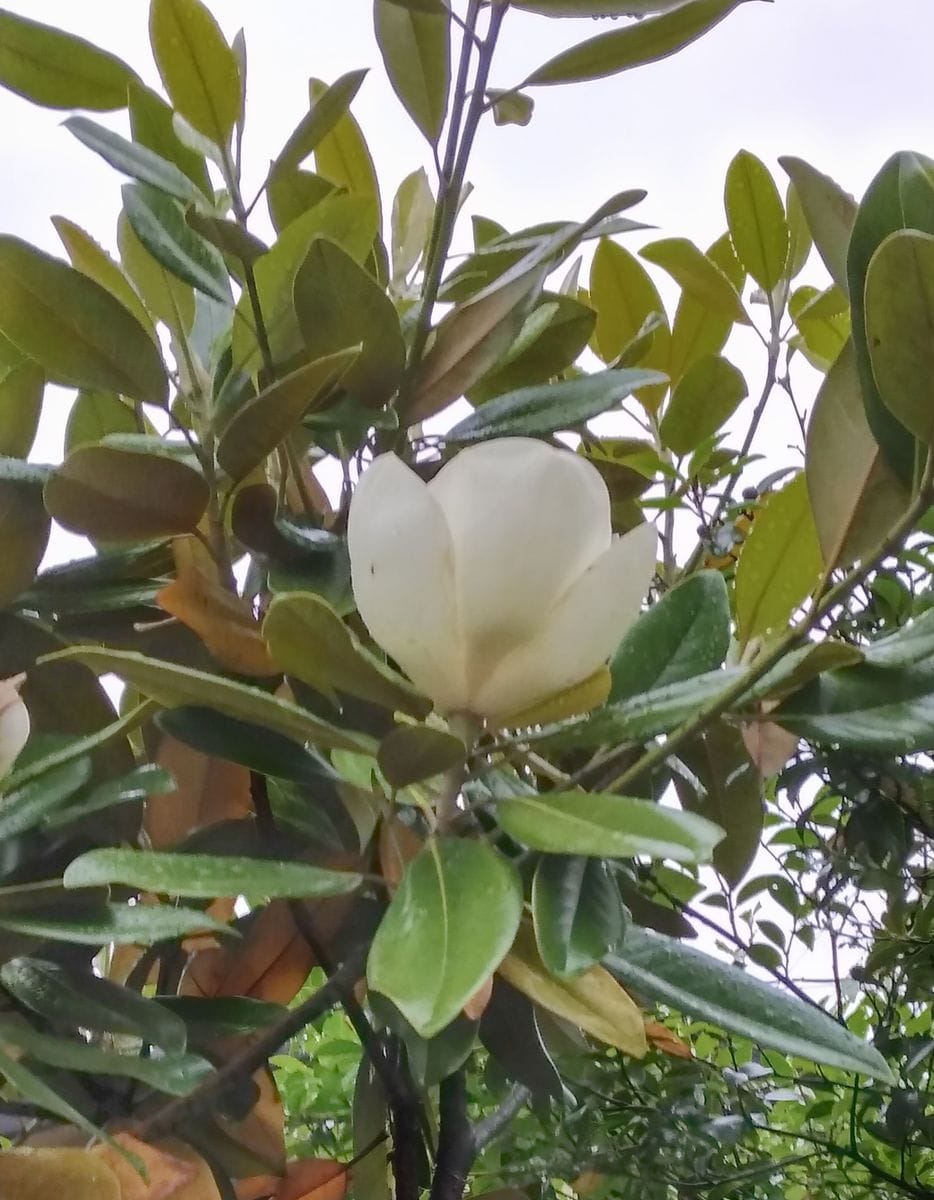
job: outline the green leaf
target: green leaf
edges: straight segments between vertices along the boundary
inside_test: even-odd
[[[77,967],[30,957],[18,957],[4,963],[0,970],[0,982],[10,995],[45,1021],[57,1026],[86,1029],[94,1031],[132,1035],[161,1048],[168,1054],[180,1054],[185,1050],[187,1038],[185,1025],[181,1018],[154,1001],[118,984]]]
[[[375,211],[377,228],[383,227],[379,187],[373,160],[359,125],[349,111],[345,111],[334,124],[328,133],[318,141],[314,151],[316,167],[319,174],[347,191],[350,195],[371,203]],[[314,78],[309,80],[309,97],[312,107],[321,100],[329,88],[324,82]]]
[[[893,233],[883,241],[872,257],[866,276],[865,289],[865,322],[872,368],[882,401],[898,421],[929,446],[934,440],[934,396],[931,391],[934,361],[934,236],[910,230]]]
[[[69,1103],[63,1099],[46,1083],[15,1058],[0,1050],[0,1071],[7,1083],[25,1100],[33,1103],[41,1109],[58,1117],[63,1121],[81,1130],[91,1139],[109,1141],[109,1137]]]
[[[814,243],[834,283],[846,293],[848,289],[847,258],[850,239],[857,211],[856,201],[830,178],[818,171],[804,160],[791,156],[782,156],[778,161],[790,177],[804,213]]]
[[[553,792],[542,795],[521,795],[500,801],[497,807],[497,822],[513,838],[532,849],[548,853],[627,858],[641,855],[684,862],[708,861],[714,847],[723,837],[723,831],[706,819],[647,801],[608,793]]]
[[[43,367],[50,381],[78,387],[99,388],[153,404],[164,405],[168,390],[167,375],[157,348],[139,322],[104,288],[78,271],[15,238],[3,235],[0,239],[0,331]]]
[[[823,564],[814,518],[809,502],[806,479],[802,471],[779,492],[773,494],[763,503],[744,545],[736,572],[735,603],[738,628],[743,644],[772,630],[783,629],[796,608],[810,595],[822,576]]]
[[[125,273],[129,276],[152,318],[163,321],[177,337],[186,336],[193,327],[195,315],[195,296],[192,288],[166,271],[153,257],[138,238],[125,213],[121,212],[118,219],[117,234],[121,260]]]
[[[767,292],[771,292],[784,276],[790,249],[790,234],[781,197],[769,171],[759,159],[747,151],[740,151],[732,161],[727,171],[724,200],[731,239],[738,258],[749,275]]]
[[[7,606],[32,584],[47,547],[50,531],[50,521],[42,497],[43,473],[17,459],[0,459],[0,544],[4,548],[0,565],[0,606]]]
[[[632,17],[640,17],[670,10],[683,4],[685,0],[511,0],[511,7],[554,18],[619,16]],[[409,0],[399,0],[405,4]]]
[[[227,306],[232,304],[228,272],[221,254],[192,229],[185,219],[184,211],[176,201],[146,184],[129,184],[122,187],[123,208],[130,225],[144,247],[165,270],[202,293]]]
[[[89,780],[91,772],[91,761],[89,757],[83,757],[48,771],[38,778],[14,790],[8,790],[0,802],[0,838],[13,837],[36,827],[47,817],[63,806],[74,793]]]
[[[526,78],[520,86],[560,84],[601,78],[668,57],[703,35],[725,18],[744,0],[686,0],[674,9],[588,40],[552,58]]]
[[[803,351],[808,358],[819,370],[827,371],[840,355],[851,333],[849,306],[845,294],[834,284],[830,289],[820,292],[810,287],[800,287],[790,295],[788,305],[789,314],[794,318],[800,337],[790,339],[790,344]]]
[[[537,385],[501,395],[487,403],[456,425],[446,436],[448,443],[475,442],[497,437],[539,435],[566,429],[577,429],[590,419],[613,408],[636,390],[665,382],[665,376],[656,371],[633,368],[623,368],[556,382]]]
[[[144,764],[121,777],[99,784],[75,801],[45,817],[44,825],[48,828],[67,824],[96,812],[124,803],[137,803],[155,795],[163,795],[175,791],[175,781],[171,774],[155,764]]]
[[[711,311],[690,294],[682,292],[672,325],[667,362],[662,368],[668,373],[672,387],[676,386],[688,368],[701,357],[710,354],[718,354],[725,345],[734,324],[732,318]],[[746,275],[734,252],[729,234],[725,234],[708,249],[707,256],[723,271],[739,294],[742,290]]]
[[[133,407],[112,393],[80,391],[70,411],[65,432],[64,445],[66,456],[82,445],[98,442],[112,434],[135,434],[141,431],[137,415]]]
[[[431,703],[401,676],[361,645],[355,635],[323,597],[310,592],[295,591],[278,596],[271,602],[264,622],[263,633],[273,659],[288,674],[294,675],[330,698],[339,693],[356,696],[391,709],[399,709],[421,719],[430,711]]]
[[[154,57],[167,92],[174,106],[194,128],[222,148],[226,147],[241,109],[241,85],[236,58],[213,16],[199,0],[153,0],[150,9],[150,38]]]
[[[877,546],[908,507],[910,497],[885,459],[870,429],[864,408],[854,348],[848,341],[820,388],[809,420],[806,445],[806,477],[811,506],[826,569],[849,565]]]
[[[713,851],[713,865],[732,887],[736,887],[750,868],[759,848],[765,815],[759,775],[749,757],[740,730],[721,721],[712,725],[695,740],[677,750],[677,757],[692,775],[689,779],[677,771],[673,775],[673,783],[683,808],[707,818],[726,832]]]
[[[934,609],[928,609],[895,633],[876,641],[865,647],[864,656],[866,661],[876,666],[899,667],[915,665],[923,660],[934,656]]]
[[[421,780],[431,778],[463,764],[465,757],[465,746],[461,739],[443,730],[423,725],[399,725],[380,742],[377,760],[384,777],[393,788],[401,789]]]
[[[268,251],[268,245],[232,220],[206,215],[189,206],[185,211],[185,223],[202,238],[226,256],[238,260],[241,266],[251,266],[260,257]]]
[[[323,238],[312,243],[295,276],[293,288],[294,306],[306,351],[314,359],[358,345],[362,348],[341,378],[342,389],[367,407],[379,408],[395,394],[404,369],[406,352],[398,316],[392,302],[375,280],[341,247]]]
[[[393,204],[391,218],[391,240],[392,278],[394,285],[399,286],[423,257],[427,247],[435,210],[435,200],[424,168],[420,168],[406,177],[399,186]]]
[[[266,191],[267,207],[274,227],[279,234],[292,223],[331,195],[344,194],[343,190],[314,172],[291,168],[272,170],[267,180]]]
[[[506,91],[499,89],[487,89],[486,95],[490,103],[494,122],[496,126],[515,125],[523,127],[530,123],[534,112],[534,100],[522,92]]]
[[[311,102],[309,110],[301,120],[276,158],[271,175],[282,175],[298,167],[317,147],[346,113],[368,72],[364,69],[348,72],[322,90]]]
[[[481,1018],[479,1033],[481,1042],[507,1077],[527,1087],[536,1101],[561,1100],[564,1095],[564,1086],[557,1068],[543,1040],[535,1007],[528,998],[498,975],[494,980],[492,996]]]
[[[130,124],[133,142],[138,147],[144,147],[179,168],[196,186],[201,194],[209,200],[213,200],[213,191],[203,155],[183,144],[175,131],[173,110],[159,94],[135,81],[129,87],[129,108]]]
[[[27,457],[35,439],[41,414],[45,383],[45,376],[39,365],[25,358],[21,363],[7,367],[0,364],[0,455],[23,459]]]
[[[669,238],[653,242],[643,247],[639,252],[641,257],[665,270],[681,288],[683,292],[693,297],[711,311],[719,313],[735,322],[746,324],[750,323],[739,293],[731,280],[717,264],[686,238]]]
[[[542,962],[557,977],[572,976],[590,968],[620,944],[624,931],[624,912],[618,890],[604,863],[597,859],[544,854],[536,867],[532,890],[532,907],[536,940]]]
[[[122,303],[146,331],[155,343],[156,339],[151,320],[145,306],[121,266],[88,234],[79,226],[60,216],[53,216],[51,220],[73,266],[103,287]]]
[[[446,8],[436,13],[424,13],[403,8],[391,0],[374,0],[374,26],[377,43],[392,87],[414,123],[432,145],[437,145],[445,120],[450,82],[450,13]]]
[[[281,1020],[287,1011],[283,1005],[242,996],[228,996],[210,997],[177,995],[159,997],[156,1003],[168,1017],[181,1023],[183,1030],[187,1026],[198,1039],[209,1040],[253,1034]]]
[[[67,32],[11,12],[0,10],[0,84],[39,105],[57,109],[77,108],[100,111],[113,111],[127,107],[127,87],[137,76],[123,61],[83,39]]]
[[[50,515],[67,528],[94,538],[110,541],[140,541],[190,532],[197,527],[209,501],[209,486],[200,473],[176,458],[101,445],[87,445],[74,450],[50,478],[45,487],[45,503]]]
[[[65,870],[63,881],[66,888],[79,888],[101,884],[122,884],[148,892],[193,898],[212,899],[219,896],[242,895],[253,901],[291,899],[340,895],[357,889],[363,880],[358,874],[334,871],[301,863],[195,854],[154,852],[104,848],[89,851],[75,859]]]
[[[144,146],[131,142],[96,122],[84,117],[71,117],[63,123],[77,139],[101,156],[114,169],[161,191],[186,203],[204,203],[204,194],[180,168]]]
[[[683,455],[695,449],[707,438],[718,432],[748,394],[747,384],[740,370],[725,358],[718,355],[708,355],[696,360],[684,373],[675,386],[661,422],[659,432],[662,442],[676,454]]]
[[[513,943],[522,913],[522,892],[516,869],[487,843],[458,839],[431,840],[409,865],[372,942],[367,973],[369,987],[391,999],[421,1036],[430,1037],[444,1029],[495,970]]]
[[[619,954],[608,956],[604,964],[624,985],[677,1010],[751,1039],[754,1043],[823,1064],[873,1076],[888,1084],[895,1078],[876,1048],[861,1041],[827,1014],[732,965],[718,961],[671,938],[630,926]]]
[[[196,910],[169,905],[141,905],[111,904],[90,910],[87,914],[65,917],[58,917],[44,912],[0,915],[0,928],[38,938],[89,946],[147,944],[191,936],[197,933],[217,933],[229,935],[233,932],[224,924]]]
[[[610,663],[612,683],[609,699],[611,704],[715,670],[723,663],[729,646],[731,631],[729,599],[726,584],[720,571],[703,571],[690,577],[665,594],[640,617],[624,637]]]
[[[189,705],[205,706],[234,717],[262,725],[303,742],[310,742],[325,748],[342,748],[366,754],[372,752],[375,747],[369,738],[333,726],[294,704],[247,685],[186,667],[150,658],[134,652],[81,646],[68,649],[52,657],[56,659],[74,659],[103,674],[113,672],[166,709]]]
[[[217,460],[234,483],[241,481],[286,439],[308,411],[326,402],[360,352],[356,346],[316,359],[272,383],[236,410],[221,432],[217,445]]]

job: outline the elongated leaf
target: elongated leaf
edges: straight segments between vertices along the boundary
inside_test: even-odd
[[[76,659],[102,674],[113,672],[164,707],[171,708],[192,704],[214,708],[223,713],[262,725],[303,742],[308,741],[326,748],[341,748],[366,753],[376,748],[368,738],[329,724],[296,705],[255,688],[218,676],[147,657],[133,652],[75,646],[56,655],[54,659]]]
[[[529,999],[500,976],[494,979],[491,998],[481,1018],[479,1032],[480,1040],[507,1077],[526,1086],[535,1099],[563,1098],[564,1086],[556,1066],[544,1043],[535,1008]]]
[[[934,609],[929,609],[896,632],[867,646],[864,652],[865,660],[873,665],[892,667],[912,666],[934,655]]]
[[[226,146],[241,109],[241,86],[237,61],[213,16],[199,0],[153,0],[150,10],[150,40],[160,75],[174,106],[194,128],[222,148]]]
[[[743,642],[772,630],[783,628],[795,610],[813,590],[822,575],[822,561],[819,542],[809,501],[805,476],[801,473],[764,503],[745,542],[737,569],[735,601],[737,622]]]
[[[128,85],[137,78],[135,73],[119,58],[70,33],[7,11],[0,11],[0,84],[37,104],[54,109],[86,109],[100,111],[112,111],[126,107]]]
[[[704,571],[690,577],[662,597],[644,613],[626,634],[611,662],[612,687],[609,699],[613,703],[717,669],[722,663],[729,647],[730,633],[729,597],[723,576],[719,572]]]
[[[53,216],[52,221],[73,266],[106,289],[128,309],[155,342],[155,335],[150,317],[142,301],[124,271],[96,241],[79,226],[60,216]]]
[[[835,284],[846,293],[848,289],[847,262],[848,248],[857,210],[856,201],[829,177],[823,174],[802,159],[791,156],[779,157],[779,162],[791,178],[815,246]]]
[[[542,795],[524,795],[501,801],[497,808],[497,821],[509,835],[530,848],[556,854],[566,853],[600,858],[645,856],[685,862],[707,861],[724,831],[704,818],[647,801],[607,793],[553,792]]]
[[[218,462],[235,483],[242,480],[271,453],[297,425],[305,413],[326,402],[359,352],[358,347],[351,347],[307,363],[270,385],[235,411],[222,431],[217,444]]]
[[[624,913],[618,889],[603,863],[595,859],[554,855],[544,855],[538,865],[533,879],[532,902],[536,940],[542,961],[551,972],[559,977],[572,976],[592,967],[621,942],[624,931]]]
[[[424,168],[420,168],[404,179],[398,189],[392,206],[391,231],[392,278],[395,285],[401,284],[420,260],[426,250],[435,209],[435,200]]]
[[[727,172],[724,200],[732,243],[739,259],[746,271],[762,287],[769,293],[783,277],[790,252],[790,234],[781,198],[773,179],[763,163],[747,151],[740,151],[732,161]]]
[[[152,319],[162,320],[176,336],[186,335],[191,331],[195,316],[195,296],[192,288],[168,272],[155,260],[136,235],[125,213],[121,212],[118,219],[117,236],[121,260],[125,272],[131,279]]]
[[[558,382],[542,384],[507,393],[489,401],[454,427],[446,436],[449,442],[474,442],[496,437],[539,435],[565,429],[578,429],[590,419],[613,408],[635,391],[644,387],[665,383],[666,377],[660,372],[635,368],[621,368]]]
[[[664,366],[674,388],[692,363],[709,354],[718,354],[726,343],[734,323],[731,318],[711,311],[688,293],[682,293],[672,324],[667,361]],[[739,294],[742,290],[746,273],[736,257],[729,235],[725,234],[708,249],[707,255],[731,281]]]
[[[80,1112],[60,1096],[45,1082],[14,1057],[9,1056],[0,1048],[0,1071],[9,1085],[26,1100],[35,1104],[41,1109],[80,1129],[92,1140],[109,1140],[104,1132],[92,1123]]]
[[[279,1021],[287,1012],[283,1005],[242,996],[228,996],[208,997],[180,995],[176,996],[161,996],[156,1003],[170,1019],[188,1027],[200,1037],[213,1039],[251,1034]]]
[[[344,111],[326,134],[318,140],[314,152],[317,172],[350,194],[371,203],[375,211],[378,229],[382,227],[382,212],[378,181],[372,158],[359,124],[349,111]],[[309,82],[309,99],[312,106],[316,105],[329,89],[323,81],[312,78]]]
[[[515,937],[522,911],[521,886],[514,866],[484,842],[444,839],[430,842],[407,869],[373,940],[366,972],[370,988],[390,998],[420,1035],[429,1038],[448,1026],[503,959]]]
[[[279,175],[297,167],[315,150],[323,138],[327,136],[348,109],[367,74],[367,70],[356,70],[347,73],[325,88],[311,104],[310,108],[291,135],[276,159],[274,173]]]
[[[431,703],[402,677],[361,646],[355,635],[321,596],[308,592],[291,592],[276,597],[270,606],[264,624],[264,635],[275,660],[286,671],[331,697],[337,692],[344,692],[393,709],[400,709],[422,719],[430,711]]]
[[[137,414],[131,405],[112,393],[94,392],[83,390],[78,395],[69,413],[64,442],[66,457],[80,446],[97,443],[113,434],[137,434],[141,432]]]
[[[91,772],[91,760],[87,757],[83,757],[48,771],[37,779],[13,790],[8,790],[0,803],[0,837],[11,837],[36,827],[47,816],[63,805],[89,779]]]
[[[7,367],[0,364],[0,455],[23,459],[27,457],[35,439],[40,418],[46,377],[38,364],[24,359],[21,363]]]
[[[405,364],[405,348],[398,316],[392,302],[375,280],[342,248],[324,239],[317,239],[311,246],[295,277],[293,288],[293,300],[303,341],[309,356],[319,358],[358,345],[362,348],[341,378],[341,388],[368,407],[379,408],[395,393]]]
[[[138,83],[132,83],[129,89],[129,114],[133,143],[152,151],[162,159],[174,164],[194,183],[202,195],[212,200],[213,192],[204,159],[201,154],[182,143],[177,134],[173,123],[174,111],[156,92]]]
[[[45,485],[45,502],[49,513],[65,527],[92,537],[112,541],[139,541],[192,531],[201,519],[209,499],[208,483],[200,473],[177,459],[158,454],[150,454],[98,445],[87,445],[74,450]]]
[[[522,86],[559,84],[600,78],[662,59],[678,51],[707,32],[732,12],[744,0],[687,0],[670,11],[590,39],[556,56],[537,69],[523,81]]]
[[[424,13],[405,9],[390,0],[374,0],[374,26],[377,41],[390,82],[399,99],[418,128],[432,145],[437,145],[445,119],[450,81],[450,13],[445,9],[437,13]]]
[[[258,859],[115,849],[91,850],[73,861],[65,871],[63,882],[68,888],[118,883],[156,893],[195,898],[213,898],[225,895],[243,895],[253,899],[302,898],[339,895],[357,889],[362,877],[350,872],[338,872],[300,863]]]
[[[124,211],[130,224],[140,241],[158,263],[174,276],[222,304],[232,304],[228,274],[222,255],[194,231],[185,219],[184,211],[174,199],[145,184],[125,185],[122,189]]]
[[[674,388],[672,396],[662,419],[659,432],[663,443],[677,454],[685,454],[697,448],[704,440],[717,432],[733,414],[748,394],[747,384],[740,370],[725,358],[718,355],[708,355],[698,359],[686,370]]]
[[[550,17],[564,18],[573,17],[580,18],[585,16],[596,17],[610,16],[640,17],[670,10],[682,5],[685,0],[511,0],[511,7]],[[402,4],[411,0],[400,0]]]
[[[721,314],[743,324],[750,323],[740,296],[730,279],[713,260],[686,238],[670,238],[650,243],[640,250],[640,256],[664,269],[678,284],[684,293],[692,296],[710,310]]]
[[[44,823],[47,828],[67,824],[91,814],[120,804],[140,802],[153,796],[169,794],[175,790],[174,778],[156,764],[145,764],[117,779],[108,781],[91,788],[84,796],[47,816]]]
[[[63,123],[77,139],[101,156],[106,162],[120,172],[160,190],[186,203],[200,203],[204,201],[203,192],[174,163],[167,161],[145,146],[131,142],[96,122],[84,117],[71,117]]]
[[[42,498],[43,478],[44,472],[17,459],[0,460],[0,543],[3,547],[3,555],[0,559],[0,605],[8,605],[32,584],[48,543],[50,531],[50,522]]]
[[[156,346],[141,325],[110,293],[85,275],[16,238],[0,236],[0,331],[27,355],[41,364],[50,380],[72,386],[104,389],[157,405],[164,405],[168,388],[166,373]]]
[[[170,905],[143,905],[109,904],[82,914],[59,916],[43,912],[32,914],[26,912],[0,915],[0,928],[38,938],[89,946],[146,944],[186,937],[198,933],[216,933],[229,935],[233,932],[224,924],[199,911]]]
[[[849,341],[825,378],[811,413],[806,442],[806,474],[808,491],[825,567],[847,566],[878,545],[908,506],[909,496],[885,459],[866,418],[854,348]]]
[[[878,1051],[853,1035],[830,1016],[735,967],[664,936],[631,926],[619,953],[608,957],[605,964],[624,984],[675,1009],[710,1022],[764,1046],[818,1062],[892,1082],[894,1077]]]

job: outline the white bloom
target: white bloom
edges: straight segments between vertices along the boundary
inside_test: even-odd
[[[581,456],[528,438],[502,438],[463,450],[427,485],[394,454],[381,455],[363,474],[351,504],[348,532],[354,597],[371,636],[390,654],[443,713],[468,712],[497,723],[584,681],[605,663],[637,615],[655,568],[656,532],[644,523],[616,540],[611,535],[609,495],[599,472]]]
[[[17,690],[26,677],[22,675],[0,681],[0,778],[4,777],[9,771],[26,742],[30,731],[30,720],[28,711]]]

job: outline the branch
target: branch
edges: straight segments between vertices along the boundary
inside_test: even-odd
[[[465,1072],[461,1069],[441,1082],[439,1090],[439,1130],[437,1158],[429,1200],[461,1200],[467,1183],[467,1177],[477,1152],[474,1132],[468,1117]]]
[[[474,1124],[473,1136],[476,1152],[480,1152],[503,1132],[527,1102],[530,1096],[529,1088],[515,1083],[500,1106],[486,1117]]]

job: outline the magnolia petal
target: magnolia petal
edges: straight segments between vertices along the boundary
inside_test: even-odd
[[[539,703],[590,676],[606,661],[637,616],[655,569],[657,535],[653,525],[642,524],[618,538],[563,595],[535,635],[508,654],[471,698],[471,710],[495,722]]]
[[[455,606],[453,552],[446,520],[425,483],[397,457],[387,453],[374,461],[361,477],[350,508],[348,538],[354,596],[361,617],[374,640],[401,666],[412,681],[444,711],[462,708],[466,697]]]
[[[17,691],[25,679],[24,674],[0,681],[0,779],[7,774],[26,743],[30,732],[30,717],[26,706]]]
[[[464,450],[443,468],[429,486],[447,521],[454,549],[458,615],[470,690],[474,690],[495,670],[501,659],[538,629],[557,601],[610,545],[610,506],[606,487],[596,469],[581,457],[530,438],[501,438]]]

